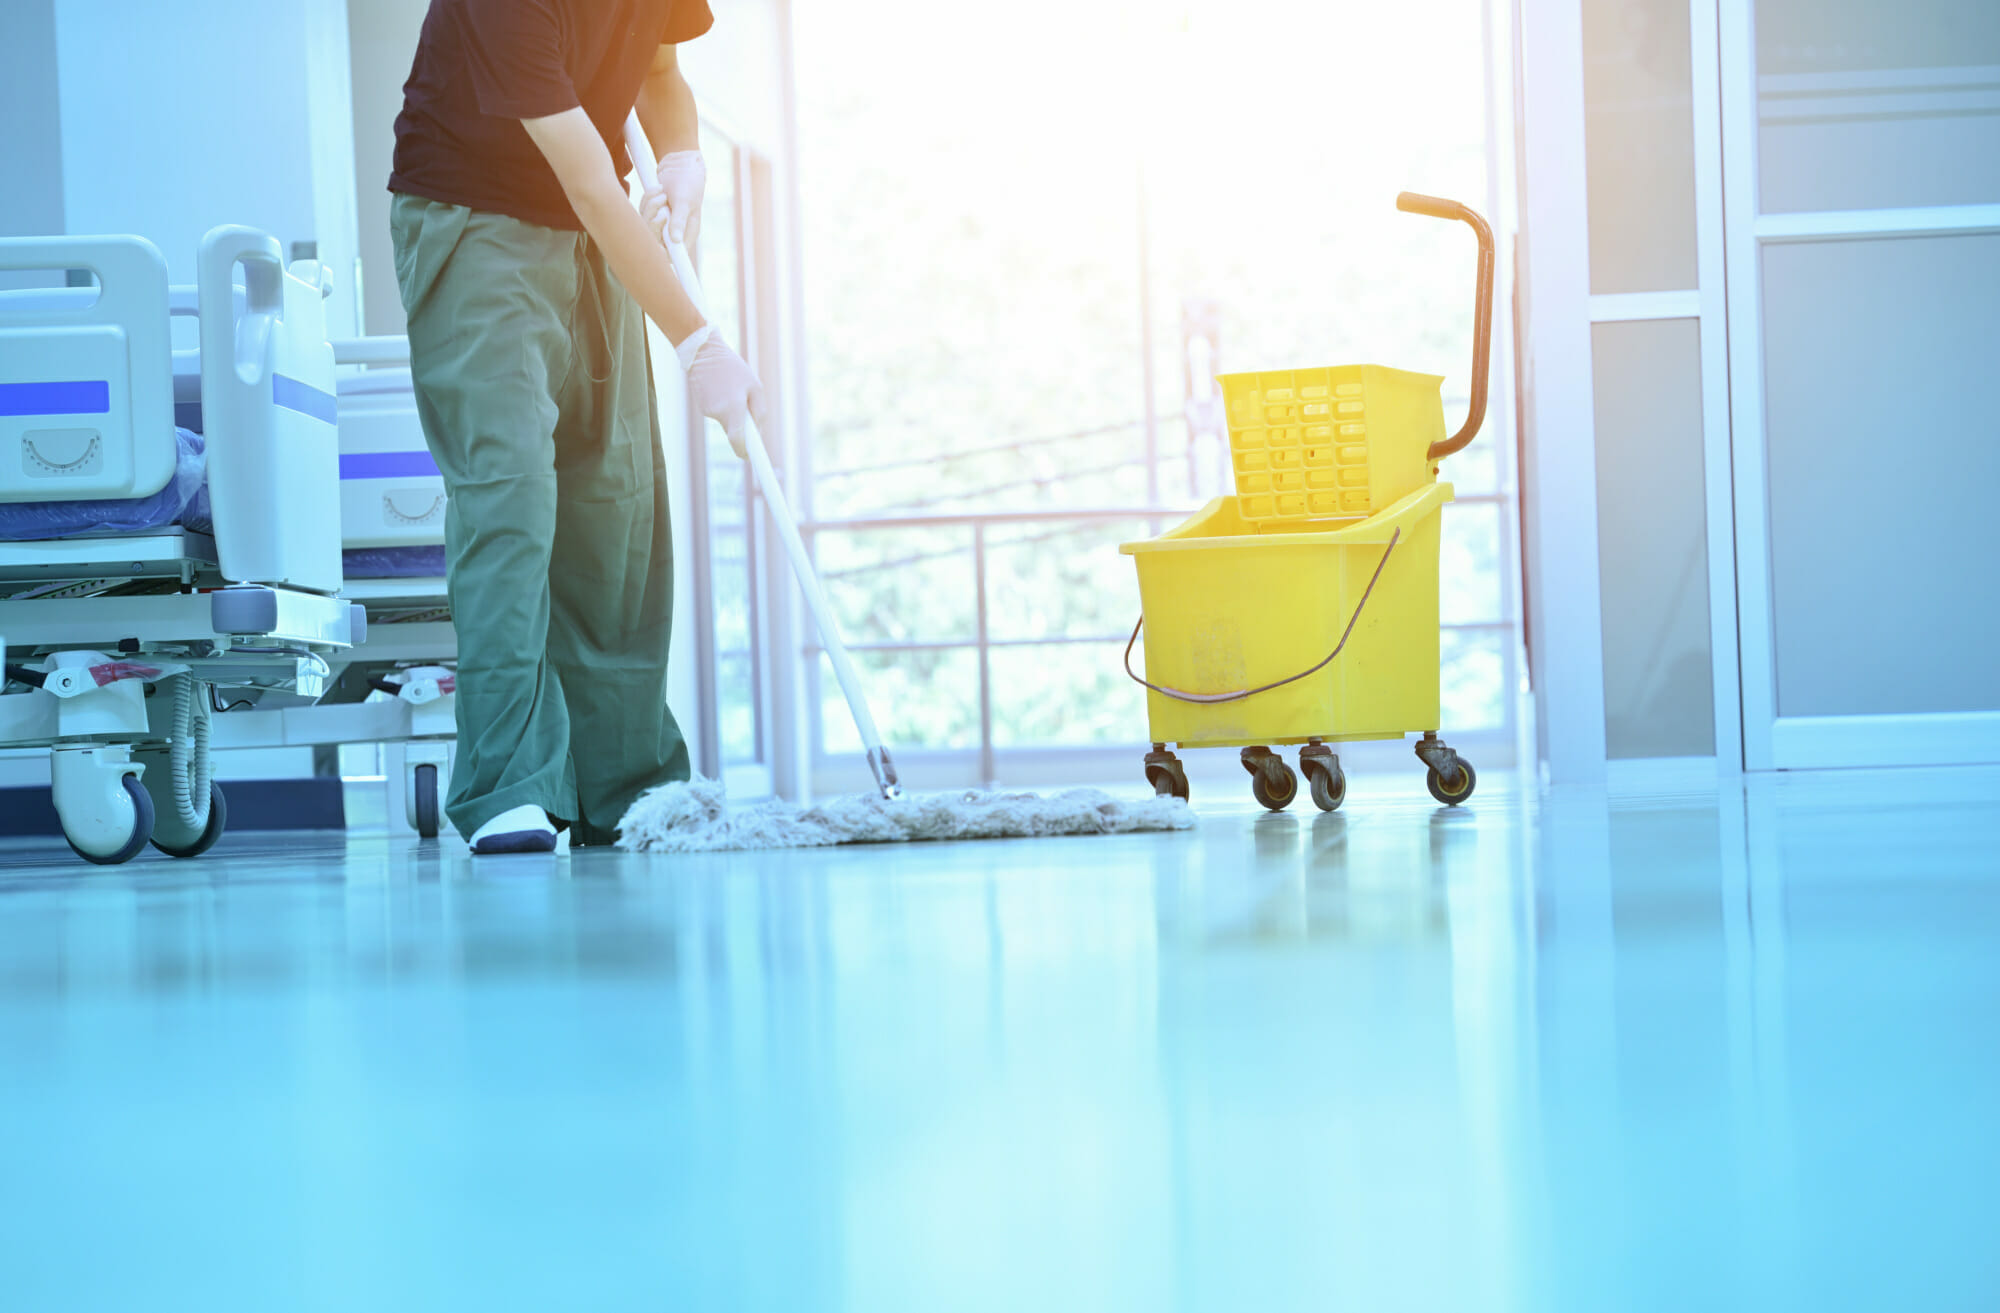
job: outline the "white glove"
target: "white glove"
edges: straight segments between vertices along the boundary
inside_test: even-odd
[[[704,159],[698,150],[668,153],[660,158],[651,184],[643,178],[642,217],[661,234],[663,241],[694,243],[700,228],[700,209],[705,188],[706,172]]]
[[[756,374],[710,325],[704,324],[675,348],[687,376],[690,395],[700,413],[721,423],[739,460],[747,457],[745,429],[748,421],[754,418],[761,426],[764,418],[764,392]]]

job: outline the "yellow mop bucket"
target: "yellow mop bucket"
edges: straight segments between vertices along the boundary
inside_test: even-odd
[[[1186,771],[1169,747],[1238,746],[1258,802],[1280,811],[1296,797],[1298,778],[1270,746],[1295,744],[1316,806],[1331,812],[1344,800],[1345,780],[1331,743],[1423,735],[1415,746],[1434,798],[1453,806],[1472,796],[1474,768],[1440,739],[1438,567],[1440,513],[1453,488],[1436,480],[1440,460],[1469,444],[1483,420],[1486,399],[1494,252],[1490,229],[1476,213],[1457,203],[1403,192],[1400,210],[1468,222],[1479,241],[1472,398],[1466,423],[1446,440],[1439,378],[1371,365],[1221,375],[1237,495],[1217,498],[1194,517],[1158,538],[1121,546],[1138,568],[1143,617],[1126,649],[1126,671],[1147,688],[1151,741],[1145,772],[1157,793],[1188,797]],[[1131,656],[1143,630],[1146,674],[1132,673]]]

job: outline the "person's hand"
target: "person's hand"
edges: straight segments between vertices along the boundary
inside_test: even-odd
[[[693,244],[699,232],[701,205],[705,188],[706,173],[705,164],[699,151],[680,151],[661,156],[651,182],[644,185],[641,207],[642,217],[660,233],[663,241]]]
[[[746,425],[753,418],[761,424],[764,416],[764,392],[756,375],[742,358],[708,325],[704,325],[675,348],[687,374],[690,395],[700,413],[721,423],[738,458],[746,458]]]

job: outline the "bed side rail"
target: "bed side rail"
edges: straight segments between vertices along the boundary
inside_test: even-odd
[[[136,236],[0,238],[0,272],[89,270],[99,286],[0,292],[0,503],[150,497],[165,486],[176,470],[167,266],[156,246]]]
[[[276,238],[248,227],[226,226],[211,230],[202,243],[197,267],[200,298],[201,391],[218,558],[224,576],[233,582],[261,583],[335,594],[342,584],[334,355],[327,338],[323,300],[331,285],[316,262],[296,266],[311,282],[287,270]],[[241,267],[242,301],[234,295]]]

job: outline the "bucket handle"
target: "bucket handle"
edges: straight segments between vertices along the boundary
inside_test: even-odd
[[[1487,402],[1495,257],[1494,241],[1490,227],[1482,217],[1462,203],[1411,192],[1401,192],[1396,200],[1398,210],[1449,220],[1461,220],[1473,228],[1478,242],[1479,258],[1476,288],[1472,390],[1467,419],[1459,431],[1449,439],[1429,445],[1425,459],[1433,463],[1466,447],[1483,424]]]
[[[1329,654],[1309,669],[1256,688],[1219,693],[1192,693],[1151,683],[1131,670],[1131,654],[1143,626],[1143,614],[1135,626],[1124,653],[1124,667],[1128,677],[1149,690],[1178,701],[1196,704],[1219,704],[1238,701],[1291,684],[1317,673],[1331,663],[1344,648],[1384,568],[1400,537],[1400,527],[1395,530],[1337,644]]]

